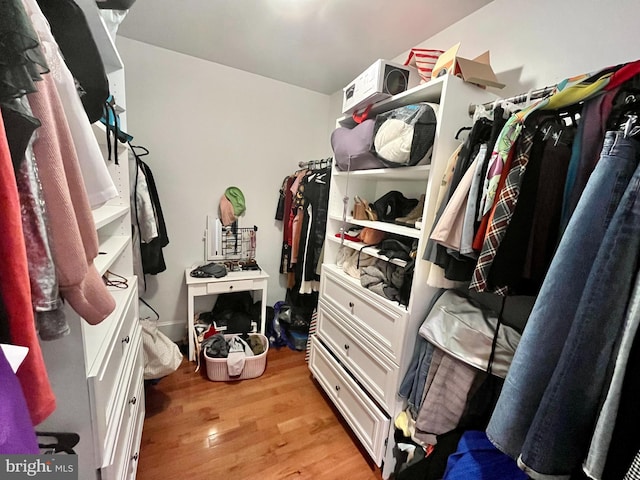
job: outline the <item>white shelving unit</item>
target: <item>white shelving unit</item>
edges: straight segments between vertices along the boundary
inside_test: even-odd
[[[421,237],[421,231],[411,227],[379,221],[359,220],[353,219],[350,215],[345,220],[347,224],[373,228],[377,230],[406,237],[417,239]],[[342,221],[342,219],[333,215],[330,215],[329,219],[336,221]]]
[[[442,93],[445,88],[445,84],[449,82],[447,76],[443,76],[432,80],[384,100],[374,105],[369,114],[370,118],[374,118],[375,115],[403,106],[416,103],[423,102],[441,103]],[[356,126],[351,115],[339,118],[338,121],[342,126]]]
[[[57,400],[57,410],[37,428],[41,431],[74,432],[79,434],[80,442],[74,449],[78,455],[78,478],[85,480],[135,480],[145,410],[143,383],[143,358],[140,326],[138,321],[137,280],[133,273],[132,257],[128,145],[118,143],[119,166],[107,159],[106,127],[98,122],[91,126],[118,191],[117,197],[92,212],[99,239],[99,254],[94,263],[101,275],[110,270],[126,278],[125,288],[108,287],[117,306],[110,316],[97,325],[90,325],[67,306],[64,310],[72,332],[59,340],[41,343],[46,366]],[[124,67],[94,0],[75,0],[84,12],[98,46],[109,79],[110,91],[118,103],[122,129],[126,129],[124,81]]]
[[[128,214],[129,212],[129,207],[125,205],[104,205],[92,211],[93,213],[94,222],[98,230],[110,224],[114,221]]]
[[[357,170],[352,172],[340,171],[336,171],[333,175],[338,178],[344,177],[359,178],[361,177],[369,179],[380,179],[388,181],[395,179],[404,180],[426,181],[428,178],[430,170],[430,165],[422,165],[408,168],[388,168],[365,170]]]
[[[361,242],[352,241],[345,239],[343,240],[339,237],[335,237],[327,236],[327,240],[332,242],[339,243],[339,245],[342,241],[344,245],[351,249],[360,251],[363,253],[373,257],[378,258],[391,263],[398,266],[405,267],[407,262],[399,259],[390,259],[386,256],[379,253],[377,248],[373,246],[366,245]]]
[[[112,265],[118,261],[130,246],[131,238],[123,235],[122,236],[112,235],[100,242],[99,254],[94,263],[100,274],[104,275],[107,270],[109,270]]]
[[[376,104],[371,111],[371,116],[405,105],[426,101],[439,104],[436,133],[431,164],[427,166],[342,172],[334,169],[331,180],[325,248],[320,287],[317,334],[312,341],[310,368],[314,376],[350,426],[376,464],[383,466],[383,477],[388,478],[393,471],[394,419],[405,406],[397,394],[400,383],[409,365],[418,329],[427,312],[427,308],[435,290],[427,286],[428,263],[421,259],[435,214],[435,206],[438,189],[448,159],[459,144],[455,137],[459,128],[470,124],[468,109],[470,104],[487,102],[494,99],[493,95],[454,76],[444,76]],[[359,281],[347,275],[334,263],[341,246],[360,251],[361,243],[340,240],[335,234],[354,225],[369,227],[418,241],[418,247],[409,305],[403,307],[361,286]],[[425,205],[422,215],[423,230],[389,223],[354,220],[351,215],[355,195],[372,202],[391,190],[398,190],[408,198],[417,198],[425,194]],[[349,127],[355,125],[350,116],[337,119],[337,125]],[[364,253],[388,260],[367,247]],[[349,200],[345,209],[344,197]],[[393,259],[395,265],[403,263]]]

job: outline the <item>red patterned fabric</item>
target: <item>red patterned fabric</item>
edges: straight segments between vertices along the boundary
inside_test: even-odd
[[[33,424],[40,423],[55,410],[55,398],[50,385],[35,327],[26,253],[21,219],[19,197],[2,117],[0,114],[0,206],[0,232],[0,291],[7,315],[12,344],[29,347],[29,352],[17,372]]]
[[[487,281],[490,269],[501,242],[505,235],[516,206],[525,171],[527,166],[535,132],[535,128],[530,128],[523,131],[519,140],[516,144],[517,153],[511,167],[508,171],[504,185],[499,191],[496,204],[492,214],[479,258],[474,271],[470,288],[480,292],[489,291]],[[501,295],[506,295],[506,288],[497,288],[491,291]]]
[[[496,205],[497,197],[494,197],[494,201],[492,206],[488,213],[484,215],[473,242],[473,249],[479,252],[482,250],[488,227],[493,217]],[[509,152],[503,169],[503,173],[500,178],[496,191],[500,192],[503,187],[506,180],[507,173],[509,172],[513,161],[514,153],[515,149],[513,147]]]

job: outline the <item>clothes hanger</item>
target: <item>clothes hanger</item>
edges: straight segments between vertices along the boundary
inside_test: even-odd
[[[640,110],[640,75],[636,75],[623,84],[613,100],[611,112],[607,120],[607,130],[618,130],[627,120],[627,115],[639,112]]]
[[[627,120],[620,126],[620,130],[622,131],[625,138],[629,138],[634,137],[640,133],[640,123],[638,113],[630,113],[626,115]]]
[[[496,105],[494,101],[494,105],[491,109],[487,110],[483,104],[476,105],[472,119],[474,123],[482,118],[485,118],[491,120],[493,119],[493,113]],[[462,129],[456,135],[456,140],[458,137],[458,135]]]
[[[41,443],[39,439],[38,447],[43,449],[47,449],[48,453],[59,453],[63,452],[69,454],[77,454],[73,449],[79,442],[80,438],[78,434],[74,433],[54,432],[36,432],[37,437],[46,437],[41,440],[45,441],[45,438],[49,437],[55,439],[57,443]]]
[[[137,153],[138,158],[139,157],[142,157],[150,154],[149,150],[145,147],[137,145],[132,145],[130,142],[129,144],[130,148],[133,149],[138,149],[142,150],[143,153]]]
[[[457,140],[459,140],[459,137],[462,132],[467,131],[469,131],[473,128],[471,127],[461,127],[457,132],[454,138]]]
[[[609,130],[614,130],[623,131],[626,138],[630,135],[632,128],[638,123],[637,118],[640,111],[640,91],[636,93],[624,92],[619,92],[619,96],[614,100],[614,106],[607,122],[607,126]]]
[[[575,128],[577,128],[579,119],[583,108],[583,102],[581,102],[576,104],[565,107],[557,111],[558,116],[562,121],[564,126]],[[566,123],[568,119],[569,123]]]

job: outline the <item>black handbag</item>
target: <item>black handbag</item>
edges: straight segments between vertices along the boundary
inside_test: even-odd
[[[389,191],[373,203],[373,207],[377,215],[379,221],[389,222],[393,223],[396,218],[403,217],[410,213],[412,209],[418,205],[419,201],[418,199],[407,199],[400,191]]]

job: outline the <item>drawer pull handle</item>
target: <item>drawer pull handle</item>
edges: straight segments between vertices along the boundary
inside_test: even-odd
[[[354,308],[354,304],[353,302],[349,302],[349,306],[352,310]]]
[[[136,452],[133,456],[132,454],[131,460],[136,461],[138,460],[139,456],[138,452]]]
[[[135,396],[131,398],[129,402],[131,405],[135,405],[137,403],[137,399]]]
[[[128,344],[130,342],[130,338],[128,335],[122,339],[122,343],[124,343]]]
[[[344,347],[345,350],[349,350],[350,347],[349,344],[345,344]]]
[[[230,285],[229,288],[229,290],[233,290],[233,285]]]
[[[338,385],[335,386],[336,391],[340,391],[340,386]]]

